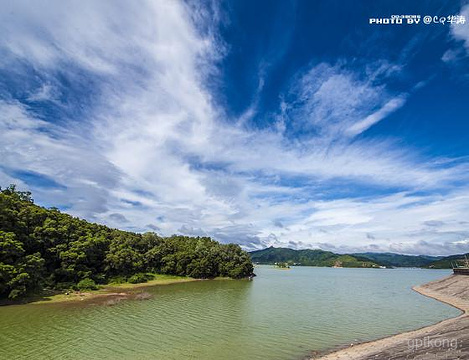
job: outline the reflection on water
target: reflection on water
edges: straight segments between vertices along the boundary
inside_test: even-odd
[[[296,267],[289,270],[279,270],[264,266],[256,268],[257,277],[252,281],[208,281],[178,284],[149,288],[154,298],[144,301],[125,301],[113,306],[75,306],[55,304],[0,307],[0,358],[11,359],[254,359],[300,359],[315,350],[320,350],[360,340],[368,340],[427,325],[458,314],[458,310],[415,293],[410,289],[412,285],[421,284],[448,275],[449,271],[406,269],[379,270],[375,269],[343,269]]]

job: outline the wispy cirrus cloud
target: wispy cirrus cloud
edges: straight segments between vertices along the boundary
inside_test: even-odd
[[[267,128],[254,129],[227,118],[224,109],[214,100],[212,84],[218,73],[218,61],[228,51],[216,34],[218,9],[208,9],[175,1],[142,2],[137,6],[124,2],[85,2],[74,5],[52,2],[54,6],[45,8],[34,2],[9,3],[10,8],[0,14],[1,73],[5,74],[0,103],[0,179],[3,184],[14,182],[34,190],[36,199],[42,204],[63,206],[71,213],[118,227],[140,231],[155,230],[166,235],[177,232],[194,235],[210,235],[224,242],[237,242],[248,248],[277,245],[324,247],[328,246],[364,248],[372,245],[384,250],[398,247],[405,252],[424,241],[440,246],[441,253],[455,250],[443,244],[461,241],[466,225],[461,223],[468,209],[463,205],[465,194],[458,184],[468,180],[467,162],[428,157],[393,140],[358,136],[403,106],[412,89],[397,93],[387,88],[385,80],[399,72],[403,65],[384,62],[367,64],[363,70],[352,69],[346,62],[335,64],[321,63],[299,71],[285,95],[276,118],[277,124]],[[54,180],[58,186],[41,186],[40,177]],[[21,83],[6,73],[22,74]],[[373,194],[364,194],[366,188],[374,188]],[[432,227],[423,224],[433,222],[442,226]],[[411,195],[417,191],[426,191],[421,195]],[[34,174],[26,177],[20,170]]]
[[[385,85],[386,74],[391,74],[399,69],[400,65],[394,65],[384,62],[373,64],[367,64],[363,71],[347,69],[348,64],[342,61],[333,66],[326,63],[321,63],[314,66],[300,77],[293,85],[289,95],[290,100],[283,111],[289,118],[289,122],[293,127],[293,131],[301,129],[312,136],[337,139],[353,137],[363,132],[405,104],[406,94],[395,95],[388,90]]]
[[[351,136],[357,135],[365,131],[372,126],[380,121],[384,119],[389,115],[404,105],[405,101],[405,95],[401,95],[391,99],[387,102],[380,108],[376,111],[369,115],[364,119],[355,123],[348,128],[346,132],[348,134]]]

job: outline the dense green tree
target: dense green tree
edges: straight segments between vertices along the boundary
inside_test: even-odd
[[[207,237],[193,237],[181,236],[161,237],[154,233],[139,234],[109,228],[105,226],[88,222],[61,212],[55,208],[47,209],[35,205],[30,193],[17,191],[14,185],[0,191],[0,297],[16,298],[35,291],[41,287],[57,288],[76,287],[78,283],[83,287],[93,283],[106,283],[110,278],[120,277],[135,282],[150,278],[145,273],[158,273],[205,278],[224,276],[235,278],[243,278],[252,274],[253,268],[250,258],[238,245],[231,244],[223,245]]]

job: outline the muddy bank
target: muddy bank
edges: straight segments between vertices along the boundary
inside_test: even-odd
[[[93,291],[73,291],[67,292],[50,290],[44,292],[40,295],[26,298],[18,301],[4,300],[0,302],[0,306],[5,306],[31,304],[37,305],[50,304],[95,304],[114,305],[123,300],[145,300],[149,298],[149,293],[144,290],[151,287],[198,281],[202,281],[199,279],[163,275],[146,283],[130,284],[131,283],[104,285],[101,289]]]

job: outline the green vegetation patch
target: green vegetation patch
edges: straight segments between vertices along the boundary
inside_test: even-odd
[[[129,283],[134,284],[141,283],[145,283],[149,281],[154,279],[154,275],[153,274],[145,273],[139,273],[131,276],[128,280]]]
[[[98,288],[94,280],[93,280],[89,278],[85,278],[87,279],[80,280],[76,286],[76,289],[80,291],[95,290],[99,289]]]
[[[0,299],[5,298],[14,299],[42,292],[46,289],[53,290],[67,290],[71,289],[92,290],[103,284],[116,283],[143,283],[154,280],[154,273],[180,277],[206,279],[219,277],[242,278],[252,275],[253,265],[248,254],[235,244],[221,244],[208,237],[194,237],[180,236],[162,237],[154,233],[141,234],[112,229],[106,226],[88,222],[61,212],[56,208],[48,209],[35,205],[29,192],[17,191],[13,185],[5,189],[0,189]]]

